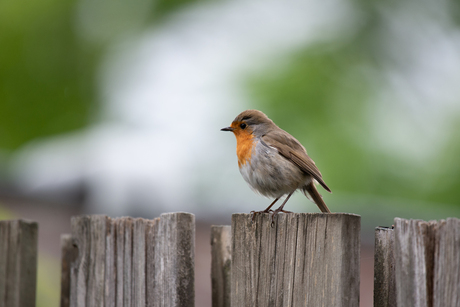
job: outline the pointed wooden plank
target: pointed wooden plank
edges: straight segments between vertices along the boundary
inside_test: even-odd
[[[233,214],[232,219],[232,287],[231,306],[359,306],[359,278],[360,216],[348,214],[317,214],[295,213],[278,215],[275,220],[275,227],[271,227],[271,217],[267,214],[258,215],[253,223],[250,214]]]

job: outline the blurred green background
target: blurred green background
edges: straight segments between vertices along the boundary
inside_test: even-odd
[[[208,128],[213,131],[228,125],[238,112],[248,108],[258,108],[302,142],[319,167],[333,194],[324,196],[333,210],[360,214],[370,242],[377,222],[389,226],[394,217],[430,219],[437,219],[460,215],[460,2],[451,0],[441,2],[406,0],[392,1],[330,1],[321,8],[323,22],[332,22],[332,30],[310,33],[311,38],[264,57],[258,57],[264,45],[247,57],[257,64],[237,71],[230,80],[246,100],[232,106],[216,100],[211,110],[223,109],[222,114],[210,114],[220,126]],[[213,45],[214,27],[183,29],[186,25],[207,20],[220,24],[219,13],[240,6],[253,5],[250,11],[254,14],[273,8],[258,1],[228,3],[224,1],[148,1],[142,0],[109,2],[101,0],[60,1],[42,0],[38,1],[0,1],[0,194],[0,218],[20,217],[10,199],[34,199],[23,193],[16,175],[18,153],[24,153],[29,146],[57,136],[62,138],[108,121],[116,124],[118,119],[109,111],[110,100],[104,95],[104,73],[113,61],[106,60],[114,54],[124,54],[126,47],[155,33],[151,38],[174,36],[177,41],[184,39],[183,53],[187,53],[190,46]],[[38,307],[57,306],[59,289],[57,277],[47,272],[58,272],[57,256],[43,253],[40,261]],[[182,106],[185,110],[202,108],[200,101],[192,99]],[[226,54],[220,54],[209,61],[226,62]],[[247,38],[247,44],[257,43],[258,34]],[[230,28],[243,38],[246,29]],[[195,31],[198,39],[195,45],[186,40],[195,37],[190,32]],[[206,124],[205,117],[197,120],[198,129]],[[320,3],[309,2],[302,8],[315,7]],[[218,136],[233,146],[227,134]],[[264,14],[264,22],[254,18],[253,23],[271,22]],[[275,17],[284,13],[275,10],[268,13]],[[297,3],[286,2],[281,5],[296,7]],[[204,86],[196,91],[213,91]],[[262,37],[277,34],[260,32]],[[176,89],[179,93],[182,87],[179,81]],[[236,23],[241,16],[235,13]]]

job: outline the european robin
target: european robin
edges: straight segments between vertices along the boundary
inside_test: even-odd
[[[224,128],[220,131],[230,131],[234,133],[237,143],[236,151],[240,173],[253,190],[267,197],[276,198],[264,211],[252,211],[254,220],[256,213],[272,213],[272,220],[278,212],[292,213],[283,209],[286,203],[294,192],[299,189],[309,198],[314,201],[321,211],[325,213],[331,212],[316,189],[315,183],[319,183],[327,191],[332,192],[324,181],[320,172],[299,141],[285,131],[280,128],[262,112],[257,110],[246,110],[239,114],[234,120],[229,127]],[[288,195],[279,208],[273,211],[271,207],[284,195]]]

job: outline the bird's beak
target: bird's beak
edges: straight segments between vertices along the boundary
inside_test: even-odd
[[[222,128],[221,131],[232,131],[235,129],[231,127],[224,127],[226,128]]]

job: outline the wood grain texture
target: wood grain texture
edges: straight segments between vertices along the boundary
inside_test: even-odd
[[[117,268],[116,263],[117,259],[116,248],[116,223],[110,218],[106,220],[108,222],[106,230],[106,238],[105,265],[105,276],[104,299],[104,306],[109,307],[116,306],[117,272]]]
[[[403,306],[430,307],[453,306],[460,307],[460,219],[450,218],[446,220],[434,221],[408,220],[396,218],[394,230],[381,228],[376,229],[375,277],[374,298],[374,306],[393,306],[396,299],[396,306]],[[392,257],[394,261],[394,282],[391,274]]]
[[[73,240],[71,234],[62,234],[60,239],[61,241],[61,290],[60,307],[70,307],[70,274],[71,270],[70,267],[72,262],[76,259],[78,252],[73,244]]]
[[[122,279],[117,281],[123,285],[122,289],[123,293],[123,306],[128,307],[132,306],[132,289],[131,284],[132,280],[132,266],[134,261],[132,256],[133,250],[133,218],[129,217],[123,218],[124,224],[124,247],[122,253],[124,254],[122,263],[123,271]]]
[[[186,213],[179,212],[177,213],[167,213],[160,216],[159,230],[158,234],[161,239],[158,245],[155,245],[155,265],[156,275],[155,295],[158,299],[159,306],[178,306],[176,307],[194,306],[195,295],[194,284],[194,269],[195,229],[195,220],[193,215]]]
[[[103,306],[105,294],[105,277],[106,239],[108,216],[95,215],[93,216],[86,216],[72,217],[71,222],[72,236],[74,240],[74,244],[78,250],[78,257],[71,265],[71,277],[70,306]]]
[[[159,301],[159,297],[161,293],[157,289],[161,283],[158,279],[161,275],[157,273],[160,271],[160,267],[156,267],[161,261],[155,261],[156,249],[160,244],[159,232],[160,218],[156,218],[153,220],[149,220],[147,224],[146,231],[146,240],[147,244],[146,249],[146,306],[151,307],[160,306]]]
[[[360,246],[360,217],[352,214],[319,214],[293,213],[291,214],[280,214],[275,218],[276,224],[272,229],[270,214],[258,214],[253,224],[250,214],[233,214],[232,219],[232,285],[231,306],[354,306],[359,306]]]
[[[406,306],[421,307],[432,306],[433,298],[433,288],[432,284],[433,278],[435,237],[436,221],[426,222],[419,220],[406,220],[395,217],[395,271],[397,306]]]
[[[115,240],[116,242],[116,251],[115,262],[116,270],[115,268],[116,274],[116,288],[115,299],[117,307],[124,306],[124,290],[123,292],[124,286],[124,260],[125,252],[124,254],[125,242],[125,218],[119,218],[114,221],[116,236]]]
[[[394,229],[391,228],[377,227],[375,231],[375,241],[374,264],[374,307],[396,307],[396,299],[395,270],[394,247]]]
[[[38,223],[24,220],[11,220],[9,221],[0,221],[0,306],[11,307],[35,307],[36,290],[37,250]]]
[[[106,216],[81,216],[72,218],[72,245],[76,247],[77,255],[70,265],[70,306],[115,306],[119,307],[156,306],[194,306],[194,249],[195,223],[193,214],[183,213],[168,213],[152,221],[140,218],[135,219],[130,217],[112,219]]]
[[[438,231],[436,235],[434,281],[433,306],[437,307],[450,306],[460,307],[460,219],[454,218],[438,221]]]
[[[231,285],[231,226],[211,226],[211,253],[212,257],[211,266],[212,296],[212,307],[230,307]]]
[[[132,307],[145,307],[146,303],[146,224],[146,220],[139,218],[134,220],[133,227],[133,261],[132,268],[133,272],[132,277],[132,292],[134,299],[132,302]]]

